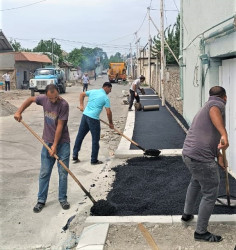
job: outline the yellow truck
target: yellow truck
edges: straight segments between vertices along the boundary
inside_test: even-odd
[[[123,62],[119,62],[121,63],[109,63],[108,77],[110,82],[118,82],[120,80],[126,81],[126,64]]]

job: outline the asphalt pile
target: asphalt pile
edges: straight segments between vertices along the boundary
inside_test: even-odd
[[[91,207],[90,211],[91,215],[98,216],[108,216],[115,215],[117,211],[116,208],[107,201],[105,200],[99,200]]]
[[[113,170],[116,174],[112,189],[108,194],[107,198],[107,202],[116,208],[115,215],[125,216],[126,215],[181,215],[183,211],[186,192],[191,176],[189,171],[183,162],[181,156],[171,157],[162,157],[154,157],[150,158],[146,157],[139,157],[128,160],[125,164],[116,166]],[[213,214],[229,214],[236,213],[236,208],[232,208],[219,206],[215,206]],[[220,190],[219,194],[225,194],[225,173],[220,169],[221,179]],[[230,176],[230,185],[232,195],[236,196],[236,180]],[[197,201],[194,213],[197,214],[199,204],[201,196]]]

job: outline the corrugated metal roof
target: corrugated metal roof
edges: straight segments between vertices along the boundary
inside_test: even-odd
[[[38,53],[28,52],[15,52],[15,61],[26,61],[37,62],[48,63],[52,63],[52,62],[47,55],[42,54]]]
[[[1,29],[0,32],[0,52],[4,52],[13,51],[13,49],[11,45],[7,39]]]

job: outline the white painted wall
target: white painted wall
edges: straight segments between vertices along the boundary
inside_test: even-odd
[[[210,66],[204,65],[203,75],[205,76],[204,86],[201,86],[201,79],[202,75],[201,68],[201,61],[199,57],[202,53],[200,49],[200,41],[203,36],[197,36],[208,29],[232,16],[235,14],[236,6],[236,1],[230,0],[225,1],[219,0],[210,0],[212,1],[199,0],[195,1],[191,0],[182,0],[183,6],[183,49],[183,64],[186,65],[183,69],[183,87],[184,91],[183,110],[183,116],[190,125],[193,118],[202,105],[208,100],[208,94],[209,90],[212,86],[219,85],[219,67],[224,59],[236,52],[236,32],[227,35],[220,38],[208,40],[205,49],[205,53],[209,55],[210,59]],[[233,23],[233,18],[223,24],[216,27],[203,35],[206,36],[230,23]],[[197,39],[193,41],[194,37]]]
[[[228,133],[229,143],[230,145],[226,152],[227,152],[227,156],[229,165],[229,169],[236,175],[236,59],[231,59],[227,60],[223,60],[222,63],[222,67],[220,67],[220,85],[226,89],[227,96],[226,113],[226,128]]]

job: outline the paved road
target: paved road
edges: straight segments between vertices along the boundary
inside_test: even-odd
[[[0,224],[1,234],[0,239],[1,249],[32,249],[38,247],[45,247],[49,246],[57,248],[66,238],[66,234],[61,234],[61,229],[65,224],[68,218],[78,212],[86,217],[92,204],[89,200],[85,198],[83,193],[74,181],[69,176],[68,200],[71,204],[71,209],[67,211],[62,210],[57,199],[58,193],[58,176],[57,169],[54,168],[51,179],[47,204],[41,213],[35,215],[32,210],[37,200],[38,184],[38,177],[40,166],[40,153],[42,146],[21,124],[14,121],[13,116],[1,117],[0,136],[1,150],[0,169],[1,193],[0,214],[1,220]],[[101,173],[107,173],[104,169],[108,169],[112,147],[106,140],[101,141],[100,158],[106,164],[96,167],[90,165],[91,143],[91,136],[88,135],[83,144],[80,156],[81,164],[71,164],[70,169],[93,194],[96,198],[102,196],[107,188],[107,183],[98,188],[99,177],[102,182]],[[78,127],[82,114],[77,108],[78,104],[78,95],[82,88],[81,86],[74,86],[67,89],[67,93],[62,96],[69,102],[70,107],[69,128],[71,139],[71,149],[72,149]],[[40,135],[42,135],[43,123],[43,118],[42,107],[32,104],[23,114],[23,119]],[[121,94],[122,89],[127,89],[128,87],[115,84],[110,96],[113,107],[114,120],[119,121],[126,118],[127,110],[127,106],[121,106],[122,99]],[[99,88],[107,80],[105,75],[104,77],[91,82],[90,88]],[[18,107],[27,96],[21,96],[19,99],[11,98],[10,102]],[[102,134],[110,134],[109,129],[103,126]],[[114,148],[118,143],[117,138],[113,143]],[[106,119],[105,110],[101,116]],[[95,187],[91,189],[90,185],[96,183]]]

